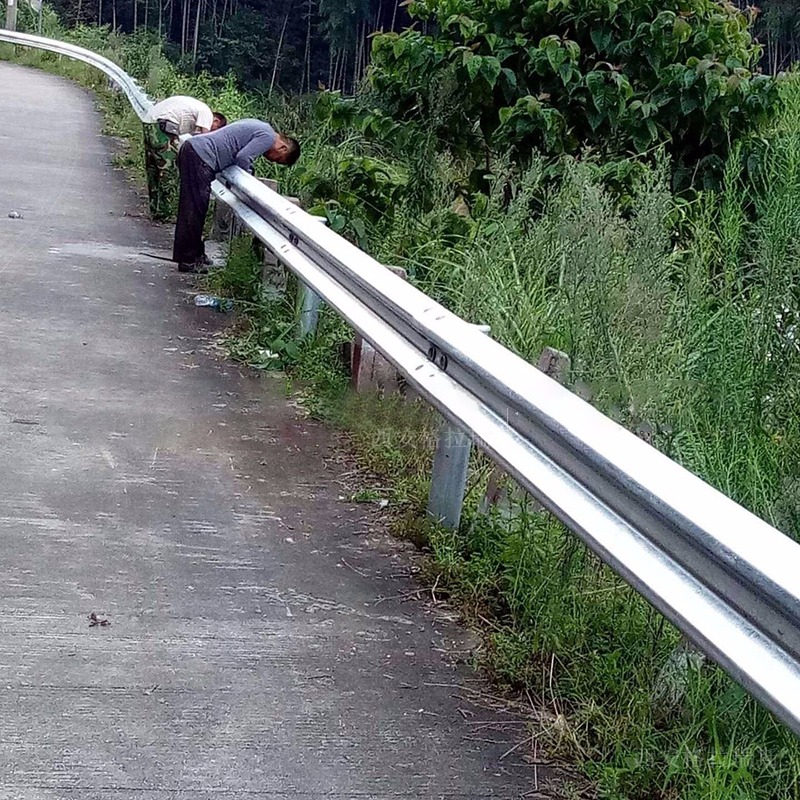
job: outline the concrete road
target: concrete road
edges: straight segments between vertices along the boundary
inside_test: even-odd
[[[90,96],[65,80],[0,62],[0,559],[0,800],[179,800],[241,800],[252,798],[536,798],[533,767],[513,755],[500,759],[517,738],[474,723],[497,718],[468,700],[481,685],[467,668],[453,666],[452,653],[467,646],[462,633],[437,610],[397,598],[413,590],[408,554],[382,534],[376,511],[341,501],[341,466],[327,430],[299,418],[279,379],[254,376],[229,365],[209,346],[221,317],[191,304],[191,281],[139,251],[169,248],[170,233],[139,216],[142,200],[112,163],[113,142],[100,135],[101,121]],[[89,627],[92,612],[111,625]]]

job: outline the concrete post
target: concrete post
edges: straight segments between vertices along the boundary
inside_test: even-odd
[[[538,369],[559,383],[563,385],[567,382],[571,366],[571,362],[569,356],[563,352],[548,346],[543,349],[537,364]]]
[[[7,0],[7,4],[5,26],[8,31],[16,31],[17,0]]]
[[[384,394],[393,394],[400,391],[400,381],[396,368],[377,351],[361,335],[356,335],[352,344],[351,353],[351,388],[357,392],[378,391]],[[401,267],[391,266],[385,267],[403,279],[407,279],[406,270]]]

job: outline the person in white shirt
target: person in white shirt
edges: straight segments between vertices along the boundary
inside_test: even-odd
[[[174,161],[183,141],[195,135],[217,130],[227,125],[227,120],[223,114],[211,110],[208,105],[194,98],[185,96],[173,96],[151,107],[145,119],[144,131],[145,137],[145,164],[148,182],[148,193],[151,216],[156,220],[164,220],[170,217],[172,186],[164,173]]]
[[[194,98],[186,96],[173,96],[156,104],[149,110],[146,121],[158,124],[160,130],[174,141],[182,135],[192,135],[206,133],[216,130],[228,123],[224,115],[218,112],[214,112],[203,102]]]

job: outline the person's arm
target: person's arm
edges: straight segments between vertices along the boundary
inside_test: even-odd
[[[263,155],[271,149],[276,140],[276,133],[265,130],[256,132],[246,146],[237,153],[235,164],[248,172],[252,174],[255,159]]]

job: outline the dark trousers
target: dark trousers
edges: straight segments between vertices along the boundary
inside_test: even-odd
[[[178,164],[180,175],[180,195],[173,251],[173,260],[180,263],[191,263],[202,259],[205,253],[203,238],[203,230],[210,203],[211,186],[216,173],[197,155],[189,140],[181,147],[178,157]]]

